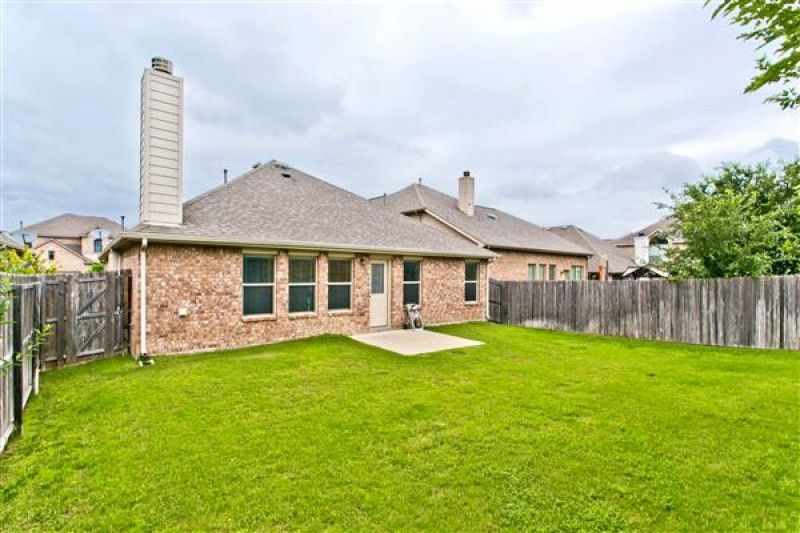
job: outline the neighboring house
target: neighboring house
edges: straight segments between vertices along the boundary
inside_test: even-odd
[[[497,209],[475,204],[475,178],[466,170],[458,183],[458,199],[419,183],[411,185],[391,194],[373,198],[372,202],[387,210],[398,212],[451,235],[456,236],[497,253],[499,257],[489,265],[489,277],[500,280],[587,280],[588,258],[592,253],[584,247],[573,243],[543,228]]]
[[[14,250],[18,252],[23,252],[25,248],[23,243],[15,238],[11,235],[5,232],[0,232],[0,250]]]
[[[119,224],[104,217],[80,215],[66,213],[22,228],[13,233],[42,258],[46,266],[55,265],[59,271],[84,271],[97,260],[105,246],[122,229]]]
[[[137,226],[116,236],[104,252],[110,267],[132,270],[132,352],[136,354],[181,352],[251,345],[320,334],[352,334],[376,328],[397,328],[404,325],[404,303],[419,303],[427,324],[485,319],[488,302],[487,261],[496,255],[459,237],[449,235],[382,208],[363,198],[289,166],[273,161],[183,203],[183,79],[172,75],[172,63],[157,57],[142,76],[140,191],[140,220]]]
[[[682,238],[673,234],[672,229],[674,218],[668,216],[646,227],[623,236],[610,242],[634,261],[635,265],[657,265],[663,262],[669,249],[682,247],[684,242]]]
[[[550,227],[548,230],[563,238],[591,251],[593,254],[590,258],[588,264],[589,279],[604,280],[622,279],[631,268],[636,266],[630,257],[611,243],[579,227],[572,225]]]

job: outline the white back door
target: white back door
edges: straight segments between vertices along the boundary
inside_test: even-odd
[[[370,327],[384,327],[388,325],[388,270],[386,261],[374,260],[370,262],[370,316],[369,323]]]

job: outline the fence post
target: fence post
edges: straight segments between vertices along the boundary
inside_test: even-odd
[[[22,341],[21,300],[22,290],[17,286],[12,286],[12,381],[13,415],[16,431],[22,432],[24,401],[23,394],[24,396],[22,377],[22,362],[20,356],[22,349]]]

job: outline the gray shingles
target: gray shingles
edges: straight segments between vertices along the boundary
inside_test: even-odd
[[[377,249],[478,257],[489,257],[494,255],[462,239],[448,235],[380,207],[359,196],[298,170],[273,161],[186,202],[183,209],[184,223],[178,227],[145,226],[137,225],[132,232],[196,238],[225,239],[238,242],[279,243],[293,243],[323,248],[329,245],[359,249]]]
[[[634,266],[633,260],[611,243],[596,236],[581,228],[572,225],[551,227],[547,229],[565,239],[566,239],[592,251],[594,255],[589,259],[589,272],[596,272],[604,257],[608,262],[608,272],[611,274],[621,274],[629,267]]]
[[[372,198],[373,203],[397,212],[407,213],[425,210],[474,238],[489,248],[502,249],[514,249],[577,255],[591,255],[590,251],[536,225],[497,209],[476,205],[474,216],[469,216],[458,209],[456,198],[421,184],[414,184],[385,197]]]
[[[92,230],[99,228],[109,231],[112,236],[116,234],[122,229],[119,224],[104,217],[94,216],[79,215],[71,213],[65,213],[55,217],[33,224],[23,228],[16,233],[31,233],[41,238],[47,237],[62,238],[73,238],[82,237]]]

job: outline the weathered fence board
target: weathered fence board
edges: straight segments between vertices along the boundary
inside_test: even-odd
[[[549,329],[700,344],[770,348],[800,349],[800,276],[773,276],[760,278],[698,279],[677,282],[662,280],[614,281],[610,282],[588,281],[534,281],[514,282],[490,280],[489,315],[492,321]]]
[[[130,272],[88,274],[82,273],[64,273],[46,276],[11,276],[13,298],[7,301],[9,322],[0,326],[0,334],[2,342],[0,354],[6,368],[0,372],[0,452],[13,431],[21,427],[24,407],[32,393],[38,391],[38,376],[41,369],[81,362],[128,350],[129,332]],[[51,325],[52,331],[35,350],[29,350],[35,333],[42,325]],[[14,355],[29,352],[31,356],[15,359]]]

